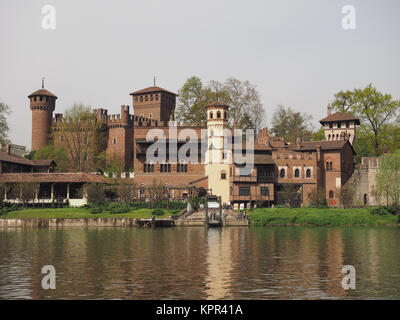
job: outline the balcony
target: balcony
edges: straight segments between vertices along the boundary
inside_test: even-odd
[[[235,175],[234,177],[233,175],[233,182],[257,182],[257,177],[255,176],[250,175],[246,176]]]
[[[261,194],[255,195],[243,195],[233,194],[235,195],[231,195],[231,201],[250,201],[251,198],[251,201],[274,201],[274,196],[272,195],[259,195]]]

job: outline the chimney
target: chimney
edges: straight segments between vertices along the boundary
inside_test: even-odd
[[[331,111],[332,109],[331,104],[328,104],[327,109],[327,116],[331,116]]]
[[[298,137],[296,140],[296,146],[299,150],[301,147],[301,138]]]

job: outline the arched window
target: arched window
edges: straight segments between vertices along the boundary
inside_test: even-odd
[[[311,170],[309,169],[307,169],[306,173],[306,177],[309,178],[311,178]]]
[[[332,171],[333,169],[333,163],[331,160],[329,170]]]
[[[210,119],[213,119],[213,112],[210,112]]]
[[[299,178],[300,177],[300,173],[299,169],[295,169],[295,178]]]
[[[329,133],[328,138],[328,140],[331,140],[331,135]]]
[[[334,195],[334,193],[335,192],[331,191],[329,193],[329,198],[332,199],[333,199]]]
[[[220,119],[221,117],[221,113],[219,110],[217,113],[217,118]]]
[[[364,206],[366,206],[368,201],[367,200],[367,194],[364,194]]]
[[[326,163],[326,170],[330,170],[329,169],[330,166],[328,160]]]
[[[285,177],[285,169],[281,169],[280,172],[280,177],[283,178]]]

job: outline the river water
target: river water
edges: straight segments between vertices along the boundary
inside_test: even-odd
[[[152,229],[147,230],[123,228],[97,229],[72,228],[58,229],[9,229],[0,231],[0,299],[230,299],[400,299],[400,228],[313,228],[289,227],[256,228],[238,227],[219,229],[208,229],[200,227],[192,228]],[[41,272],[43,265],[53,265],[56,270],[56,290],[43,290],[41,283],[44,276]],[[344,265],[353,265],[356,270],[356,290],[344,290],[341,283],[344,276],[341,272]]]

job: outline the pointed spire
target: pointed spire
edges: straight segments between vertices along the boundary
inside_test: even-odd
[[[155,87],[156,85],[156,77],[154,75],[153,83]]]
[[[45,76],[44,78],[43,76],[42,81],[42,89],[44,89]]]

